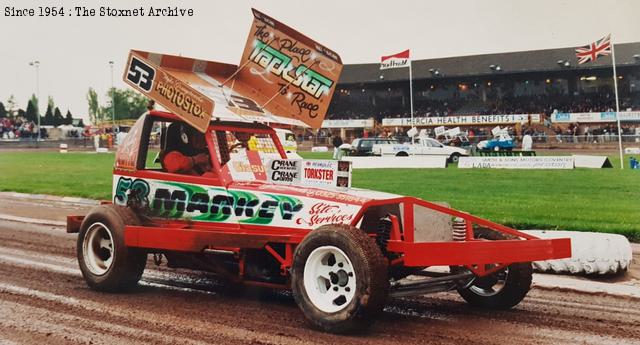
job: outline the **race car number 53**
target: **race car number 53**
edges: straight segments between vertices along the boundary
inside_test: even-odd
[[[141,88],[147,92],[151,91],[154,75],[155,77],[155,71],[152,67],[147,65],[143,62],[135,57],[132,58],[127,76],[127,79]]]

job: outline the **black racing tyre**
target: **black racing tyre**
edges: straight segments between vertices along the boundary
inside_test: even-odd
[[[402,151],[400,152],[399,152],[395,155],[397,156],[406,157],[410,155],[406,152]]]
[[[330,333],[350,333],[365,330],[382,310],[388,297],[389,283],[387,261],[373,239],[360,229],[346,225],[325,225],[311,232],[295,250],[291,278],[294,298],[300,309],[313,326]]]
[[[450,155],[449,160],[452,163],[458,163],[460,158],[460,154],[456,152],[455,152]]]
[[[139,249],[126,247],[124,243],[124,231],[125,225],[139,225],[140,221],[130,209],[114,205],[102,205],[92,209],[82,222],[77,241],[77,256],[81,272],[88,286],[95,290],[111,292],[119,292],[128,290],[136,286],[141,277],[146,265],[147,254]]]
[[[476,279],[471,285],[463,289],[458,290],[459,294],[472,306],[489,309],[508,309],[514,307],[522,301],[530,289],[532,281],[533,268],[530,262],[524,263],[515,263],[510,265],[504,269],[488,276]],[[493,240],[499,240],[513,238],[512,236],[507,235],[488,229],[480,228],[474,230],[474,237],[478,239]]]
[[[458,290],[459,294],[472,306],[490,309],[509,309],[520,303],[524,298],[530,289],[532,278],[532,268],[531,263],[514,263],[505,268],[505,269],[488,276],[476,279],[472,285],[464,289]]]

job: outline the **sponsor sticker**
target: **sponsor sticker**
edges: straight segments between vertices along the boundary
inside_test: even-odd
[[[267,173],[268,181],[274,183],[282,183],[287,184],[300,183],[301,179],[301,173],[302,161],[294,159],[275,159],[269,162],[267,169]]]
[[[267,170],[268,181],[281,184],[299,184],[303,186],[323,188],[349,188],[351,185],[351,161],[317,160],[276,159],[275,159],[269,162]]]

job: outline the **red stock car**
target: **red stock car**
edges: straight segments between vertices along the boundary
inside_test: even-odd
[[[281,173],[269,177],[279,168],[301,164],[303,172],[309,166],[329,169],[334,162],[289,160],[274,130],[266,125],[250,122],[211,121],[204,135],[207,147],[199,153],[207,156],[207,162],[200,167],[207,172],[201,175],[170,173],[154,162],[150,134],[162,128],[159,157],[188,144],[184,134],[190,126],[175,114],[153,110],[138,120],[119,149],[113,173],[113,198],[110,203],[96,207],[85,217],[69,216],[67,232],[78,232],[77,255],[82,273],[88,285],[95,290],[116,292],[131,289],[141,279],[149,254],[164,254],[170,267],[189,268],[212,272],[231,282],[292,290],[296,302],[308,320],[322,330],[339,333],[361,329],[371,323],[390,297],[456,290],[471,305],[488,308],[511,308],[522,300],[530,288],[532,274],[531,261],[570,257],[570,239],[539,239],[516,230],[442,205],[411,197],[333,185],[311,187],[295,181],[294,175]],[[424,270],[433,266],[449,266],[445,272]],[[286,184],[274,181],[283,176],[293,182]],[[324,178],[335,172],[327,172],[319,175]]]

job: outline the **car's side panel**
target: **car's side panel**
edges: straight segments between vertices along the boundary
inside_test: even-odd
[[[262,191],[254,188],[233,187],[229,189],[219,186],[213,186],[119,175],[114,175],[113,204],[124,206],[132,202],[142,209],[148,216],[169,219],[232,224],[237,224],[241,227],[253,225],[296,228],[310,230],[325,224],[343,223],[349,225],[362,206],[356,204],[304,196],[299,193],[278,192],[274,189]]]

